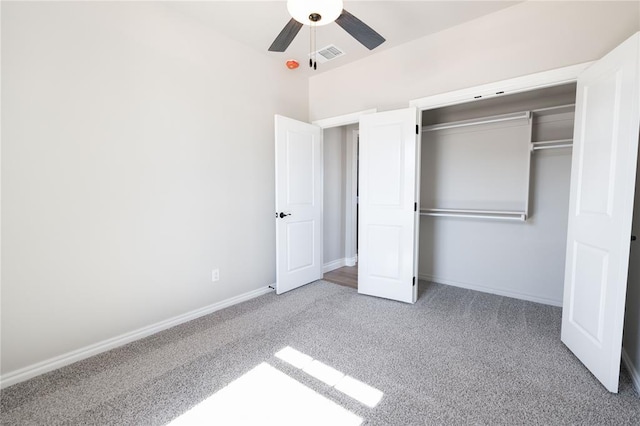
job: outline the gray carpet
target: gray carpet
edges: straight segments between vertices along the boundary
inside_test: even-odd
[[[66,424],[163,425],[177,419],[184,424],[350,424],[403,425],[426,424],[521,424],[640,425],[640,402],[627,374],[623,370],[619,395],[609,394],[560,342],[561,309],[442,285],[420,283],[420,298],[414,306],[360,295],[353,289],[320,281],[280,296],[269,294],[182,325],[3,390],[0,395],[2,424]],[[382,399],[372,408],[332,383],[280,359],[274,355],[287,346],[344,374],[382,393]],[[194,413],[205,414],[196,422]],[[330,422],[325,416],[336,415]]]

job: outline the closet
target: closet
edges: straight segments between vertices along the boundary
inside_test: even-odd
[[[561,306],[563,293],[572,144],[576,89],[575,83],[423,111],[420,164],[420,198],[419,278],[425,280]]]
[[[556,305],[563,305],[561,340],[611,392],[617,392],[630,250],[640,122],[640,61],[640,33],[635,34],[597,61],[414,100],[407,109],[365,115],[360,118],[359,272],[358,292],[410,303],[417,301],[417,278]]]

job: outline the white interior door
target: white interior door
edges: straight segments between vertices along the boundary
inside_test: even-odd
[[[275,115],[276,216],[276,293],[280,294],[322,278],[322,208],[323,198],[322,175],[322,131],[320,127],[281,116]]]
[[[638,148],[640,89],[639,85],[640,37],[636,34],[585,71],[578,79],[571,182],[562,328],[562,340],[610,392],[617,392],[620,366],[625,301]]]
[[[417,296],[415,244],[417,237],[417,226],[415,206],[417,202],[416,186],[417,144],[417,112],[415,108],[364,115],[360,120],[359,167],[358,293],[366,294],[411,303],[415,302]]]

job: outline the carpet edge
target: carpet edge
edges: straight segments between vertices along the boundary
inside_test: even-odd
[[[560,307],[564,306],[562,300],[556,300],[515,291],[510,291],[476,284],[445,279],[428,274],[419,274],[418,278],[421,280],[468,289],[480,292],[486,293],[528,301],[553,306]]]

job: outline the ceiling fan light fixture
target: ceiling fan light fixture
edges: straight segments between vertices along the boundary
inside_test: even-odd
[[[340,15],[343,9],[343,0],[287,0],[287,8],[291,16],[300,23],[307,25],[314,25],[319,26],[326,25],[335,21]],[[320,15],[321,19],[316,21],[310,19],[311,15]]]

